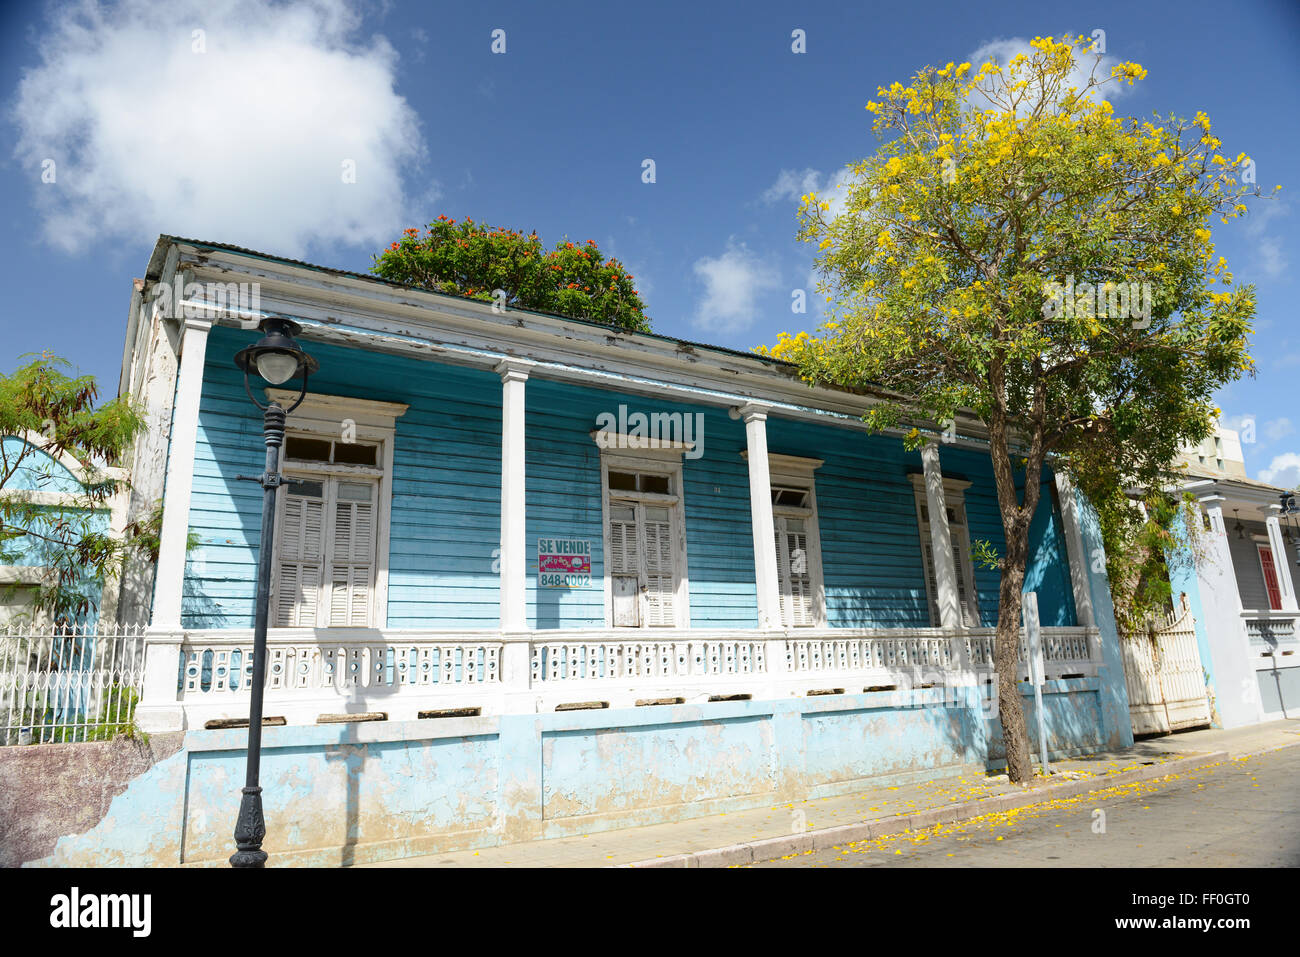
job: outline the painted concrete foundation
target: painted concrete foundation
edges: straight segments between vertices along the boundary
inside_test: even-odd
[[[578,834],[844,793],[870,786],[933,777],[938,770],[995,765],[1004,757],[996,711],[986,686],[554,713],[265,729],[262,774],[270,865],[330,866]],[[95,827],[64,838],[35,866],[222,865],[234,848],[231,840],[244,772],[246,730],[187,732],[181,749],[136,777]],[[1049,681],[1043,697],[1053,758],[1121,746],[1126,724],[1108,722],[1099,678]],[[1036,715],[1028,685],[1022,687],[1031,729]]]
[[[123,793],[131,782],[182,748],[183,733],[150,735],[147,741],[118,738],[113,741],[0,747],[0,867],[10,867],[51,854],[61,836],[89,831],[108,815],[115,798]]]

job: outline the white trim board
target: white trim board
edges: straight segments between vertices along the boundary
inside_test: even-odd
[[[613,494],[614,499],[634,501],[647,505],[666,507],[670,510],[674,551],[673,570],[675,584],[673,596],[674,628],[690,628],[690,601],[684,505],[682,450],[661,449],[653,450],[614,450],[600,449],[601,514],[601,536],[603,552],[603,584],[606,628],[615,628],[612,579],[612,558],[610,546],[610,507],[609,471],[641,472],[669,476],[671,494],[618,491]],[[632,634],[666,630],[661,626],[649,626],[642,602],[640,626],[622,626],[618,629]]]
[[[389,566],[391,535],[391,513],[396,419],[405,414],[410,405],[309,392],[299,407],[286,418],[286,434],[337,440],[341,438],[344,419],[351,419],[355,425],[355,438],[360,441],[378,443],[381,468],[331,466],[321,463],[282,461],[282,468],[294,472],[341,478],[350,474],[362,478],[376,478],[378,485],[375,555],[375,578],[371,611],[372,627],[382,628],[387,626]],[[297,400],[297,393],[288,390],[268,388],[265,395],[287,407]],[[280,540],[283,497],[276,495],[276,542]],[[278,563],[273,566],[272,587],[273,599],[278,587]]]

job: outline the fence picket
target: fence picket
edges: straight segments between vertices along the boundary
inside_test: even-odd
[[[11,623],[0,634],[0,745],[98,740],[132,730],[135,705],[143,686],[144,627],[100,623],[88,626],[83,625],[40,628]]]

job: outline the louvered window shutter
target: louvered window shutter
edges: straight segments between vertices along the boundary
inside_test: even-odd
[[[778,518],[775,522],[775,530],[774,534],[778,576],[778,587],[780,606],[780,619],[783,624],[789,624],[790,608],[790,579],[789,558],[786,548],[786,536],[783,530],[783,520]]]
[[[369,617],[374,567],[375,510],[373,485],[355,482],[340,482],[337,487],[334,515],[329,625],[364,627],[369,623]]]
[[[967,570],[960,547],[955,542],[952,547],[957,586],[961,620],[966,627],[977,627],[970,588],[967,579]]]
[[[781,619],[783,624],[790,626],[807,626],[812,624],[811,580],[808,566],[807,539],[802,520],[778,518],[775,523]]]
[[[613,625],[620,627],[636,627],[640,624],[639,615],[639,547],[635,505],[611,504],[609,531],[610,572],[612,589]]]
[[[635,575],[637,571],[637,526],[634,518],[612,518],[610,524],[611,575]],[[624,511],[632,513],[632,508],[615,510],[620,514]]]
[[[938,627],[941,623],[939,611],[937,585],[937,578],[931,542],[928,540],[929,528],[923,528],[922,532],[926,537],[923,546],[925,569],[927,577],[928,587],[930,621],[932,627]]]
[[[647,610],[648,624],[652,626],[671,626],[675,624],[675,612],[674,608],[675,584],[671,527],[667,508],[646,507],[644,513],[645,555]]]
[[[277,627],[307,627],[315,625],[322,563],[322,524],[324,513],[323,490],[318,484],[315,495],[291,493],[287,488],[279,542],[278,583],[274,612],[274,622]]]
[[[786,535],[789,554],[791,603],[792,614],[791,623],[795,626],[807,626],[813,624],[812,617],[811,582],[808,566],[807,545],[807,535],[802,532],[793,532]]]
[[[1270,547],[1259,545],[1258,550],[1263,571],[1270,609],[1277,610],[1281,609],[1281,594],[1277,571],[1272,551]]]

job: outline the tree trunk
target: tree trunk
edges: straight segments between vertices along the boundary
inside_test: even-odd
[[[1034,364],[1036,374],[1028,452],[1025,461],[1023,501],[1017,495],[1008,439],[1009,423],[1006,404],[1005,369],[1001,355],[995,355],[989,371],[989,385],[995,399],[989,421],[990,451],[1006,546],[1001,572],[999,610],[994,652],[1001,724],[1010,780],[1020,784],[1030,783],[1033,776],[1030,746],[1020,691],[1019,641],[1021,626],[1022,591],[1027,565],[1029,528],[1040,498],[1044,452],[1044,432],[1046,389],[1038,359]]]
[[[1000,718],[1010,781],[1022,784],[1030,782],[1033,776],[1031,749],[1020,690],[1020,672],[1019,654],[1022,595],[1027,554],[1027,528],[1021,534],[1008,536],[1006,557],[1000,583],[999,609],[994,652]]]

